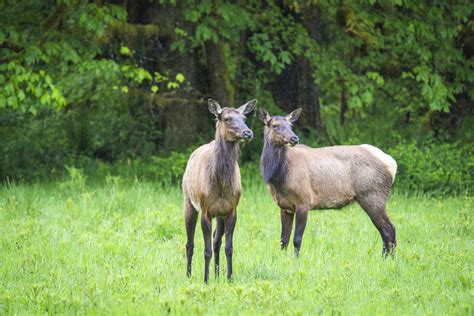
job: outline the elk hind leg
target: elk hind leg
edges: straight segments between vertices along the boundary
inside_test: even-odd
[[[308,213],[309,209],[305,208],[297,208],[295,212],[295,222],[294,243],[295,255],[298,257],[300,253],[301,244],[307,221]]]
[[[393,254],[396,247],[396,233],[394,225],[391,222],[386,211],[387,196],[378,194],[372,194],[357,200],[358,202],[368,215],[374,225],[378,230],[380,234],[383,241],[383,256],[385,257],[390,254]]]

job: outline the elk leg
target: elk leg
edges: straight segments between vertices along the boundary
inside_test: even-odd
[[[291,234],[294,217],[294,213],[289,213],[287,210],[281,209],[281,222],[282,226],[281,237],[281,248],[282,250],[287,248]]]
[[[214,232],[213,241],[214,254],[215,266],[215,276],[218,277],[219,275],[219,270],[220,252],[222,237],[224,233],[224,219],[218,216],[217,221],[216,228]]]
[[[211,239],[212,229],[212,222],[210,217],[203,213],[201,216],[201,226],[203,235],[204,243],[204,254],[205,264],[204,277],[204,281],[207,285],[208,282],[209,274],[209,268],[210,262],[212,255]]]
[[[378,230],[380,234],[384,244],[382,253],[385,258],[388,254],[393,254],[396,247],[396,233],[394,225],[391,222],[386,211],[386,203],[387,197],[380,195],[370,195],[365,197],[357,199],[357,201],[366,212],[374,225]]]
[[[225,225],[225,234],[226,238],[225,251],[227,262],[227,278],[229,281],[232,280],[233,273],[232,268],[233,242],[233,237],[234,229],[236,224],[237,216],[236,210],[234,210],[232,214],[227,218]]]
[[[191,277],[192,264],[192,260],[194,248],[194,242],[195,230],[198,216],[198,212],[194,209],[189,201],[185,205],[185,225],[187,237],[186,249],[187,265],[187,277]]]
[[[300,249],[302,241],[303,234],[306,226],[308,214],[308,210],[306,209],[296,209],[296,214],[294,240],[295,255],[298,257],[300,252]]]

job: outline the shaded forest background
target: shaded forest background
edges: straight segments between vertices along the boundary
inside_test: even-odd
[[[89,176],[117,175],[130,176],[168,183],[179,180],[190,152],[199,144],[210,141],[214,134],[214,122],[207,110],[207,98],[212,97],[224,105],[237,106],[250,99],[258,99],[257,107],[265,107],[273,114],[281,114],[302,106],[303,114],[295,129],[305,143],[313,146],[366,143],[376,145],[394,156],[399,165],[398,187],[436,193],[472,192],[474,168],[473,119],[474,83],[474,6],[471,1],[416,1],[412,0],[356,1],[252,1],[164,1],[143,0],[131,1],[28,0],[18,1],[0,0],[0,178],[9,181],[32,181],[55,178],[82,168]],[[254,114],[247,121],[257,137],[243,148],[242,163],[246,174],[256,173],[262,144],[262,124]]]

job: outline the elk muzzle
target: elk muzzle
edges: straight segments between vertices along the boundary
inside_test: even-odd
[[[299,143],[299,139],[298,136],[291,136],[289,140],[289,144],[290,142],[291,146],[294,146],[298,144]]]
[[[251,140],[253,137],[253,132],[249,129],[247,129],[242,132],[243,136],[243,138],[247,140]]]

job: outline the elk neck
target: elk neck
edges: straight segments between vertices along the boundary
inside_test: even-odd
[[[235,180],[234,177],[236,165],[237,160],[240,152],[239,143],[235,142],[226,141],[221,134],[218,128],[216,132],[215,142],[211,158],[210,165],[210,172],[211,178],[223,187],[227,187],[232,188]]]
[[[274,144],[267,134],[267,132],[265,129],[264,145],[262,153],[260,160],[260,171],[265,183],[277,186],[280,186],[284,184],[288,170],[288,163],[286,158],[286,154],[288,149],[285,145],[281,147]]]

